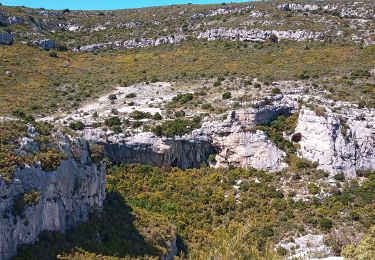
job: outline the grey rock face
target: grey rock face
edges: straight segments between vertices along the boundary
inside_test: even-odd
[[[83,138],[90,141],[104,143],[107,156],[115,163],[127,162],[128,163],[143,163],[158,166],[173,166],[183,168],[191,168],[198,167],[203,163],[207,163],[210,154],[216,154],[216,163],[211,165],[217,167],[239,166],[247,168],[252,167],[273,172],[282,170],[287,166],[283,161],[286,154],[275,146],[262,131],[254,131],[250,128],[260,124],[267,124],[277,118],[278,115],[289,114],[297,107],[296,103],[288,103],[282,104],[281,102],[276,105],[268,106],[261,108],[251,108],[230,112],[226,120],[220,120],[216,119],[204,122],[201,128],[193,131],[192,133],[182,137],[168,138],[163,138],[157,137],[150,133],[141,133],[130,137],[122,138],[120,136],[114,137],[109,137],[102,131],[98,129],[87,129],[83,131]]]
[[[237,29],[218,28],[216,29],[211,29],[204,32],[199,33],[197,37],[199,39],[206,39],[210,41],[222,39],[227,39],[235,41],[263,42],[269,39],[271,35],[276,35],[278,39],[282,39],[296,41],[312,40],[316,41],[320,39],[323,34],[320,32],[315,32],[300,30],[295,31],[289,30],[285,31],[269,30],[251,29],[251,30],[236,28]]]
[[[161,260],[173,260],[175,256],[179,255],[178,254],[177,241],[175,238],[173,241],[167,242],[169,246],[169,249],[167,254],[163,256],[160,257]]]
[[[42,39],[44,40],[40,40],[36,42],[36,45],[42,50],[48,51],[54,49],[55,47],[55,42],[53,40],[49,39]]]
[[[278,8],[284,11],[306,11],[304,12],[310,11],[314,11],[319,9],[319,7],[318,5],[310,4],[304,4],[288,3],[284,3],[286,4],[281,4],[277,6]]]
[[[98,43],[90,45],[83,46],[74,49],[74,51],[81,52],[92,52],[99,49],[131,49],[140,48],[170,44],[177,44],[185,41],[187,36],[183,34],[176,34],[174,35],[164,36],[154,39],[148,38],[128,40],[102,43]]]
[[[275,105],[267,106],[260,108],[248,108],[230,112],[227,119],[222,122],[210,122],[202,124],[202,129],[193,132],[193,135],[199,133],[200,136],[203,133],[210,137],[211,141],[217,152],[213,166],[218,167],[226,167],[231,166],[249,168],[254,168],[274,172],[279,171],[287,167],[287,164],[283,162],[286,154],[278,148],[269,139],[263,131],[255,131],[251,129],[257,125],[267,125],[281,115],[290,115],[296,109],[297,104],[293,102],[284,103],[280,102]]]
[[[296,133],[301,133],[302,137],[300,144],[299,155],[303,157],[319,164],[319,168],[327,171],[332,174],[343,173],[348,177],[355,177],[356,170],[361,169],[375,169],[375,115],[370,112],[363,118],[359,118],[354,109],[348,116],[329,113],[324,116],[318,116],[315,112],[306,108],[301,111],[296,129]]]
[[[178,167],[183,169],[200,167],[201,164],[207,162],[208,156],[216,151],[208,141],[181,139],[164,139],[156,137],[148,133],[133,136],[127,139],[122,143],[109,143],[105,144],[106,156],[110,158],[112,162],[119,163],[123,162],[130,163],[141,163],[156,166],[165,166]]]
[[[0,12],[0,26],[7,26],[8,24],[8,20],[6,15],[2,12]]]
[[[96,164],[90,161],[87,145],[83,144],[78,152],[82,155],[80,159],[69,158],[68,160],[62,161],[59,167],[55,171],[49,172],[45,172],[39,167],[27,167],[16,171],[14,181],[8,185],[0,176],[0,259],[8,259],[15,255],[17,246],[21,244],[28,244],[36,241],[40,232],[44,230],[63,231],[88,219],[89,213],[96,209],[101,209],[105,196],[105,165],[100,163]],[[31,205],[26,205],[21,217],[14,213],[15,208],[15,204],[23,194],[31,191],[35,190],[39,192],[40,198]]]
[[[13,43],[13,36],[10,34],[6,32],[0,32],[0,45],[12,45]]]
[[[14,16],[10,17],[8,19],[10,25],[21,25],[25,23],[24,19],[20,17]]]

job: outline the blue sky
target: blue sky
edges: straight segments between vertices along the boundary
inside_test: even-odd
[[[24,6],[36,8],[57,9],[63,9],[68,8],[74,10],[74,9],[97,10],[135,8],[141,7],[156,6],[176,4],[185,4],[189,3],[198,4],[203,4],[228,2],[246,2],[250,0],[224,1],[226,0],[0,0],[3,5],[11,5]]]

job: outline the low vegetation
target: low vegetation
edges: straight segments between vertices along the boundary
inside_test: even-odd
[[[44,233],[35,246],[22,246],[17,257],[38,256],[40,260],[58,255],[69,257],[95,257],[100,255],[105,259],[112,257],[146,258],[162,251],[164,238],[173,239],[174,233],[173,224],[179,237],[178,242],[181,260],[187,257],[191,259],[206,259],[212,257],[223,259],[279,259],[284,255],[292,253],[281,249],[274,252],[271,247],[278,241],[286,237],[297,237],[312,232],[321,232],[327,235],[327,242],[338,255],[351,240],[350,234],[345,232],[346,228],[355,227],[358,232],[367,231],[372,225],[375,218],[375,210],[373,206],[375,199],[375,173],[369,174],[367,180],[361,185],[354,181],[346,183],[342,191],[322,200],[314,199],[309,201],[293,200],[285,191],[276,188],[284,176],[279,174],[268,174],[260,171],[239,169],[218,169],[204,168],[185,171],[173,168],[159,168],[142,165],[120,165],[110,169],[107,179],[107,189],[109,193],[103,214],[93,216],[88,222],[70,231],[65,235],[54,233]],[[349,245],[346,254],[356,254],[355,247]],[[334,236],[337,229],[344,233],[340,240]],[[232,186],[242,179],[238,193]],[[368,250],[369,240],[365,238],[363,242]],[[162,234],[156,241],[152,234]]]
[[[23,193],[19,195],[14,199],[12,212],[13,216],[18,217],[24,218],[25,210],[28,207],[33,206],[39,203],[41,196],[40,191],[36,189],[31,190]]]
[[[182,119],[168,120],[163,122],[162,124],[155,127],[151,130],[158,136],[163,136],[168,137],[181,136],[190,132],[195,129],[200,127],[201,118],[200,117],[196,117],[192,120],[188,119]]]
[[[158,79],[163,81],[188,80],[202,78],[202,70],[207,78],[223,75],[256,77],[260,80],[271,81],[285,79],[298,79],[300,74],[304,73],[316,77],[341,73],[349,73],[358,68],[368,70],[373,66],[374,54],[374,46],[361,49],[353,46],[340,46],[336,45],[312,43],[309,50],[305,50],[303,43],[264,44],[262,48],[257,48],[252,43],[246,48],[238,48],[238,43],[222,41],[206,42],[192,40],[177,46],[162,46],[158,48],[151,48],[113,52],[101,52],[96,55],[70,52],[59,52],[59,58],[48,58],[47,54],[32,47],[17,44],[0,48],[0,81],[2,86],[0,90],[0,114],[4,115],[9,114],[17,110],[28,113],[51,112],[78,107],[85,100],[90,99],[118,84],[125,85],[145,80],[151,80],[154,75],[158,75]],[[350,94],[342,97],[350,99]],[[272,51],[272,60],[268,57]],[[372,99],[365,99],[367,103]]]

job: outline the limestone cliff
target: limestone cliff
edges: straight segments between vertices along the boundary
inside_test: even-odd
[[[22,169],[16,169],[13,180],[10,184],[0,177],[0,259],[8,259],[15,255],[18,245],[32,243],[38,239],[38,235],[42,230],[64,231],[69,228],[87,220],[91,212],[102,207],[105,196],[105,165],[101,163],[93,163],[90,158],[87,144],[80,141],[80,145],[75,147],[75,154],[79,154],[81,158],[74,157],[67,143],[61,143],[68,155],[67,160],[61,161],[60,165],[53,171],[44,171],[41,166],[37,165],[31,167],[27,166]]]
[[[251,167],[272,172],[279,171],[288,166],[283,161],[286,154],[270,141],[266,134],[262,131],[254,131],[253,128],[258,125],[268,124],[281,115],[288,115],[297,108],[297,103],[293,101],[276,100],[274,105],[263,105],[259,108],[250,108],[229,112],[225,120],[218,118],[208,119],[203,123],[201,128],[181,137],[167,138],[158,137],[150,133],[139,133],[132,136],[123,138],[119,135],[108,136],[102,129],[84,129],[83,138],[90,141],[104,144],[107,158],[116,163],[142,163],[157,166],[170,166],[184,168],[190,168],[199,167],[202,163],[207,163],[210,155],[215,154],[215,163],[211,162],[212,167],[226,167],[230,166],[250,168]]]
[[[336,113],[328,112],[323,115],[317,115],[317,113],[308,108],[301,109],[301,111],[295,132],[301,134],[302,138],[300,142],[299,155],[305,158],[318,163],[320,168],[333,174],[343,172],[348,177],[355,177],[356,170],[361,169],[375,169],[375,128],[375,117],[372,111],[368,111],[357,109],[346,109],[346,113]]]

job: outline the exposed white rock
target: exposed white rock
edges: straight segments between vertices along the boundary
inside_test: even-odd
[[[122,137],[119,135],[110,135],[99,129],[85,129],[82,133],[84,139],[105,144],[106,155],[114,162],[143,163],[159,166],[177,166],[183,168],[199,167],[202,163],[206,163],[210,154],[217,153],[215,167],[239,166],[247,168],[251,167],[268,171],[273,172],[279,171],[288,166],[284,161],[285,153],[276,147],[262,131],[252,131],[251,128],[259,124],[266,124],[277,118],[277,116],[284,114],[289,114],[298,107],[298,103],[294,101],[289,101],[281,100],[279,103],[275,102],[275,105],[266,106],[261,108],[251,108],[229,112],[227,120],[221,120],[215,119],[204,122],[201,128],[193,131],[192,133],[182,137],[168,138],[163,138],[157,137],[150,133],[141,133],[133,135],[129,137]]]
[[[131,49],[149,47],[154,46],[158,46],[168,44],[177,44],[182,42],[186,40],[187,36],[183,34],[174,34],[172,35],[159,37],[155,39],[151,38],[145,38],[129,40],[109,42],[103,43],[98,43],[90,45],[82,46],[74,49],[74,51],[83,52],[91,52],[100,49]]]
[[[213,136],[213,145],[219,148],[220,152],[216,156],[216,167],[225,167],[229,166],[260,169],[271,172],[279,171],[287,167],[287,164],[283,161],[286,154],[275,146],[262,131],[258,131],[254,132],[244,132],[232,133],[227,136]]]
[[[296,238],[293,242],[281,242],[276,245],[287,249],[290,253],[289,259],[311,259],[315,257],[313,256],[320,255],[327,255],[331,254],[331,249],[324,244],[324,235],[317,235],[310,234]]]
[[[249,10],[254,8],[254,6],[248,6],[244,7],[228,8],[221,8],[214,10],[210,10],[209,12],[205,13],[201,13],[195,14],[190,17],[192,19],[196,19],[208,17],[212,17],[220,15],[226,15],[236,13],[243,13],[248,11]]]
[[[237,29],[220,28],[215,29],[210,29],[204,32],[200,32],[197,37],[199,39],[206,39],[210,41],[221,39],[225,39],[241,41],[259,42],[263,42],[269,39],[272,35],[276,35],[279,40],[283,39],[295,41],[314,40],[320,40],[323,34],[324,33],[318,32],[314,32],[310,31],[300,30],[292,31],[294,30],[281,31],[275,30],[245,29],[235,28]]]
[[[318,5],[310,4],[306,4],[288,3],[284,3],[286,4],[281,4],[277,6],[278,8],[284,11],[306,11],[314,11],[319,9],[319,7]]]
[[[348,115],[342,114],[339,115],[327,112],[325,116],[319,116],[313,111],[307,108],[301,110],[297,125],[295,132],[302,134],[302,140],[299,142],[300,148],[298,152],[303,157],[319,164],[319,168],[327,171],[332,174],[343,172],[348,177],[354,177],[357,169],[375,169],[375,118],[374,113],[369,111],[364,120],[355,117],[355,110],[350,110],[352,113]]]

